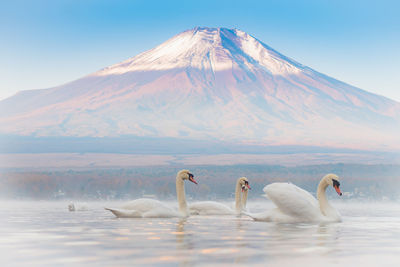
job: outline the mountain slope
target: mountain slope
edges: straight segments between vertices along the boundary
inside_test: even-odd
[[[196,28],[177,35],[155,48],[70,83],[51,89],[23,91],[12,97],[0,102],[0,133],[5,134],[44,136],[72,136],[113,137],[126,135],[156,137],[172,137],[205,140],[221,140],[229,142],[266,145],[304,145],[378,149],[400,149],[399,127],[400,123],[400,103],[356,88],[315,71],[284,56],[243,31],[220,28]]]

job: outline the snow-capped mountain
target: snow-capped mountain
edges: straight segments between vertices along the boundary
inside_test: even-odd
[[[0,102],[0,134],[43,136],[111,137],[124,136],[173,137],[197,140],[218,140],[235,143],[269,145],[304,145],[372,149],[400,149],[400,103],[359,89],[313,70],[281,54],[245,32],[236,29],[214,28],[195,28],[179,34],[160,45],[125,61],[103,69],[80,79],[58,87],[48,89],[23,91]]]

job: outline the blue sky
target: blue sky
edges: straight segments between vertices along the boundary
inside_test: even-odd
[[[322,0],[296,1],[279,0],[275,1],[205,1],[104,1],[98,0],[70,1],[28,1],[10,0],[0,4],[0,58],[0,100],[20,90],[48,88],[74,80],[104,67],[121,61],[152,48],[184,30],[199,26],[237,28],[245,31],[282,53],[316,70],[366,90],[400,101],[400,15],[400,1],[391,0],[371,1],[326,1]]]

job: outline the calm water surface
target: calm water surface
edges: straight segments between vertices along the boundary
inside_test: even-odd
[[[279,224],[253,221],[246,217],[222,216],[195,216],[185,219],[118,219],[102,208],[106,206],[114,206],[118,203],[104,203],[96,202],[85,204],[86,211],[69,212],[67,208],[68,202],[10,202],[2,201],[0,205],[0,209],[2,217],[0,223],[0,266],[141,266],[145,265],[158,266],[226,266],[230,265],[259,266],[400,266],[400,204],[392,203],[370,203],[338,202],[333,204],[342,214],[344,222],[324,225],[312,224]],[[257,212],[272,207],[271,203],[261,201],[249,204],[250,211]],[[75,203],[78,209],[81,204]]]

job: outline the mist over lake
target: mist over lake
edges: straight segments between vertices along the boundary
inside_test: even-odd
[[[136,156],[138,166],[132,166],[132,155],[107,155],[111,162],[121,162],[119,167],[104,164],[106,156],[90,157],[93,164],[80,154],[42,155],[42,160],[48,158],[45,163],[38,161],[39,155],[23,154],[5,157],[15,166],[1,169],[0,210],[4,217],[0,224],[1,239],[0,246],[4,254],[0,262],[5,266],[52,266],[56,264],[78,266],[147,266],[224,266],[228,265],[247,266],[304,266],[396,266],[400,264],[398,253],[400,246],[399,165],[394,164],[340,163],[327,164],[297,165],[292,162],[321,162],[327,155],[274,155],[249,158],[253,160],[279,160],[286,165],[247,164],[219,165],[215,163],[236,160],[243,163],[243,155],[229,156],[186,156],[199,161],[215,160],[213,165],[185,165],[195,176],[198,185],[185,185],[188,204],[203,200],[214,200],[233,208],[235,182],[238,177],[246,176],[251,184],[246,209],[253,213],[270,211],[276,208],[272,201],[264,196],[263,186],[276,182],[290,182],[308,191],[315,196],[318,183],[326,173],[334,173],[340,176],[343,196],[338,196],[333,189],[327,188],[328,199],[342,216],[342,222],[328,223],[288,223],[258,222],[243,214],[239,216],[194,215],[184,218],[117,218],[103,207],[119,207],[128,201],[143,197],[160,200],[167,205],[176,209],[175,174],[183,167],[174,163],[176,156]],[[140,166],[144,160],[148,160],[154,165]],[[82,162],[77,166],[68,165],[77,162]],[[69,210],[71,204],[74,208],[73,212]],[[327,159],[335,159],[334,154]]]
[[[4,266],[52,266],[57,265],[80,266],[141,266],[145,265],[158,266],[224,266],[228,265],[247,266],[290,266],[294,264],[301,266],[398,266],[400,262],[398,255],[400,247],[400,205],[396,202],[364,202],[336,200],[331,203],[342,213],[343,222],[327,224],[279,224],[263,222],[255,222],[244,216],[192,216],[188,218],[165,218],[119,219],[102,209],[107,205],[117,206],[121,202],[75,202],[80,211],[70,212],[67,207],[68,201],[54,201],[50,202],[36,201],[23,202],[1,201],[0,208],[3,218],[0,222],[0,246],[2,253],[0,263]],[[249,202],[249,209],[254,212],[273,208],[272,202],[266,201]]]

